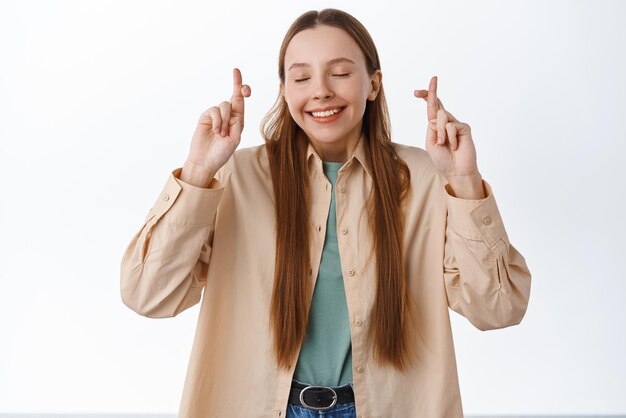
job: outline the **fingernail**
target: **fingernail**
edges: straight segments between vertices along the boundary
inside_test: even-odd
[[[224,127],[221,131],[221,136],[226,136],[226,130]]]

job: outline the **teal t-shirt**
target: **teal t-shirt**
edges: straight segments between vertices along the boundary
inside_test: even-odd
[[[335,187],[339,169],[343,166],[343,163],[323,162],[324,173],[332,185],[331,201],[330,205],[324,244],[319,271],[316,282],[310,312],[306,339],[301,349],[294,374],[294,378],[304,383],[327,386],[339,386],[352,382],[352,362],[350,325],[337,240],[335,193]]]

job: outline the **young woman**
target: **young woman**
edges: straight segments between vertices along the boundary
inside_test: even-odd
[[[463,417],[448,307],[461,314],[482,331],[518,324],[524,315],[530,292],[530,275],[523,256],[510,244],[491,190],[479,173],[470,127],[447,112],[437,97],[437,79],[433,76],[428,89],[413,92],[427,102],[426,150],[392,143],[378,55],[370,35],[356,19],[344,12],[329,9],[300,15],[287,32],[279,54],[280,93],[276,103],[263,122],[264,145],[237,150],[244,124],[244,101],[252,92],[235,68],[233,98],[203,112],[194,133],[188,157],[182,168],[173,171],[159,198],[122,257],[121,292],[125,305],[148,317],[172,317],[202,300],[179,417],[431,417]]]

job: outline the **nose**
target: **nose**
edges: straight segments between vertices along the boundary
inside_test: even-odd
[[[316,100],[326,100],[332,98],[334,94],[326,79],[322,77],[319,77],[315,86],[313,98]]]

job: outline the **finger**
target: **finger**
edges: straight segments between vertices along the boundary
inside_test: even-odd
[[[471,135],[471,128],[469,124],[461,122],[454,122],[455,127],[457,134],[457,138],[466,135]]]
[[[414,90],[414,96],[420,98],[425,99],[423,100],[428,101],[428,90]],[[447,112],[449,121],[457,122],[461,122],[456,118],[449,112]],[[437,100],[438,110],[440,109],[444,109],[445,111],[445,108],[442,102],[438,97]],[[433,120],[430,117],[429,120]]]
[[[214,106],[209,109],[208,109],[206,113],[209,118],[211,121],[212,128],[214,133],[217,134],[221,133],[220,132],[222,123],[219,109],[215,106]]]
[[[427,116],[429,120],[437,118],[437,112],[439,108],[437,100],[437,77],[435,76],[431,78],[428,90],[427,101]]]
[[[243,97],[250,97],[251,93],[251,89],[249,85],[245,84],[243,84],[241,88],[241,93]]]
[[[440,99],[438,97],[437,100],[438,110],[441,109],[445,110],[445,109]]]
[[[427,100],[428,92],[428,90],[414,90],[414,93],[413,93],[415,97],[422,98],[425,100]]]
[[[452,150],[456,150],[458,147],[458,142],[456,125],[454,122],[450,122],[446,124],[446,130],[448,135],[449,143],[450,141],[450,146]]]
[[[221,119],[221,126],[220,135],[225,137],[228,133],[228,129],[230,117],[231,109],[231,103],[224,101],[218,105]]]
[[[437,126],[437,143],[440,145],[444,145],[446,140],[446,125],[448,122],[447,112],[441,108],[436,114]]]
[[[428,102],[428,97],[429,91],[427,90],[414,90],[414,96],[420,98],[421,98]],[[440,108],[444,108],[443,104],[439,98],[437,98],[436,102],[438,107],[437,111]]]
[[[428,122],[428,126],[426,130],[426,136],[425,143],[426,147],[433,148],[437,145],[437,123],[436,119],[433,119]]]
[[[234,68],[233,71],[233,93],[232,98],[238,97],[242,97],[242,76],[240,71],[238,68]]]
[[[428,120],[435,119],[439,109],[445,109],[441,101],[437,96],[437,86],[438,78],[435,76],[431,78],[430,84],[428,90],[421,90],[423,89],[414,90],[414,96],[420,98],[424,99],[428,103],[427,110],[427,116]]]
[[[231,98],[232,110],[234,112],[243,114],[244,111],[244,90],[242,82],[242,76],[240,71],[237,67],[233,71],[233,93]],[[249,87],[247,87],[245,92],[249,94]],[[250,96],[248,94],[245,97]]]

